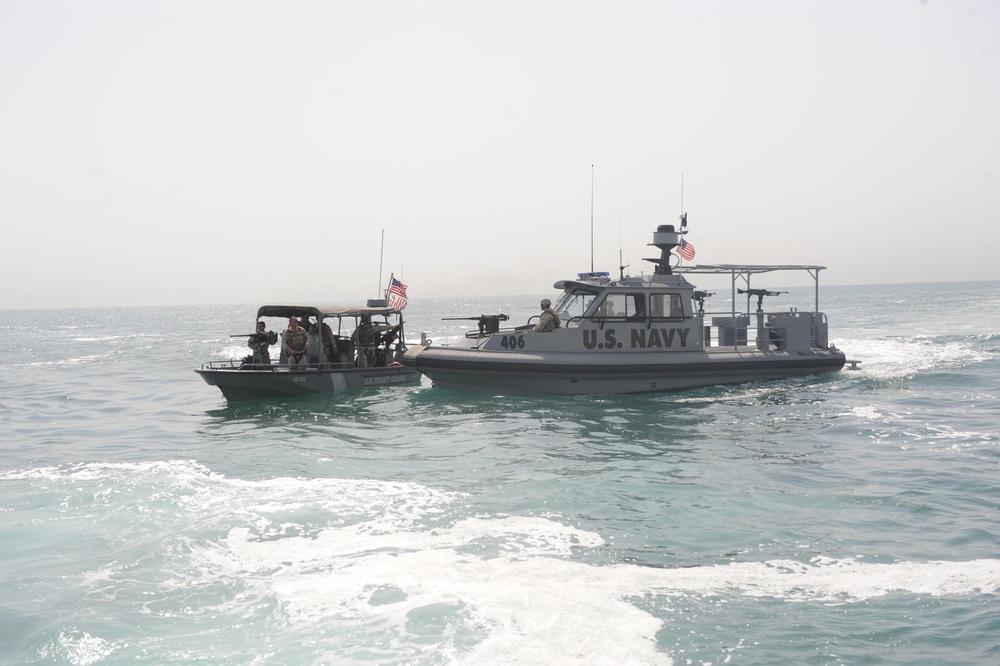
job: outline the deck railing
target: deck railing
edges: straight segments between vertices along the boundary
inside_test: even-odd
[[[201,370],[263,370],[288,372],[293,370],[302,371],[321,371],[356,369],[355,362],[348,362],[313,364],[308,364],[304,367],[297,367],[293,369],[290,364],[286,363],[256,364],[238,359],[222,361],[209,361],[201,363]]]
[[[824,348],[828,347],[827,319],[825,314],[820,312],[802,312],[795,310],[787,311],[742,313],[734,315],[731,311],[703,313],[703,337],[705,347],[750,347],[762,350],[805,350],[811,348]]]

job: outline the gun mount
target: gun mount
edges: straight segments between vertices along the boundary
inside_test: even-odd
[[[763,311],[762,304],[764,296],[776,296],[788,293],[787,291],[771,291],[763,289],[738,289],[738,293],[747,295],[748,311],[751,296],[757,296],[757,311],[758,313]]]
[[[278,339],[277,333],[270,331],[261,332],[257,332],[242,334],[231,334],[229,338],[248,338],[248,346],[255,349],[264,348],[277,343]]]
[[[469,320],[478,322],[479,335],[492,334],[498,332],[500,327],[500,322],[509,320],[509,316],[505,314],[499,314],[487,315],[483,314],[476,317],[446,317],[441,320]]]
[[[714,292],[710,292],[698,290],[696,290],[693,295],[694,300],[698,303],[698,314],[704,314],[704,305],[705,299],[709,297],[714,296]]]

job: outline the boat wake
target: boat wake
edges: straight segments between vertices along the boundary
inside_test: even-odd
[[[852,358],[862,359],[861,371],[863,375],[875,381],[886,382],[910,378],[928,371],[955,371],[971,365],[1000,358],[1000,347],[996,343],[997,338],[992,335],[980,336],[899,336],[871,339],[853,339],[844,341],[844,346],[850,348]]]
[[[944,597],[1000,594],[1000,558],[959,561],[866,561],[864,557],[791,559],[652,567],[630,562],[595,564],[589,556],[609,545],[605,537],[559,516],[482,515],[465,495],[406,482],[326,478],[232,479],[188,460],[144,463],[97,464],[12,470],[0,474],[0,481],[33,506],[48,502],[48,518],[12,531],[24,539],[8,545],[12,553],[28,552],[39,528],[73,534],[77,521],[99,531],[89,537],[109,544],[103,562],[90,553],[90,571],[61,579],[59,589],[38,588],[41,605],[71,596],[106,617],[149,616],[169,626],[172,617],[197,617],[207,646],[213,635],[245,626],[248,654],[267,655],[276,649],[258,627],[282,626],[284,639],[322,660],[429,658],[466,663],[529,662],[592,663],[596,654],[606,663],[669,663],[668,647],[656,642],[659,631],[677,620],[671,603],[658,604],[655,613],[635,599],[703,599],[708,611],[722,598],[766,598],[793,604],[857,604],[892,595]],[[165,631],[140,640],[142,649],[199,651]],[[86,635],[86,643],[106,653],[124,646],[106,644],[100,636]]]

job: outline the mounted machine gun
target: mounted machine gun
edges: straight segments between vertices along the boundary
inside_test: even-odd
[[[500,327],[500,322],[509,321],[509,316],[505,314],[501,314],[487,315],[483,314],[476,317],[450,317],[442,318],[442,320],[469,320],[478,322],[478,326],[479,336],[481,336],[498,332]]]
[[[747,310],[749,311],[751,296],[757,296],[757,313],[763,313],[762,303],[765,296],[777,296],[781,294],[787,294],[787,291],[770,291],[763,289],[738,289],[738,293],[743,294],[747,294]]]

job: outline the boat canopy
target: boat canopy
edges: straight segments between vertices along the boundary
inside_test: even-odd
[[[256,318],[267,317],[274,317],[311,316],[319,318],[342,317],[358,317],[363,315],[378,316],[385,316],[401,314],[399,309],[388,307],[351,306],[320,306],[298,305],[264,305],[259,308]]]
[[[732,301],[734,317],[737,291],[737,281],[742,279],[749,290],[751,276],[758,274],[779,271],[806,271],[814,280],[814,311],[819,313],[819,272],[827,267],[816,265],[760,265],[738,264],[719,264],[717,265],[696,265],[688,267],[678,267],[673,269],[679,273],[706,274],[729,274],[731,278]]]
[[[749,275],[777,271],[793,271],[800,270],[809,272],[825,270],[826,266],[812,265],[758,265],[736,264],[720,264],[716,265],[698,265],[674,267],[674,271],[682,273],[711,274],[719,274],[732,273]]]

